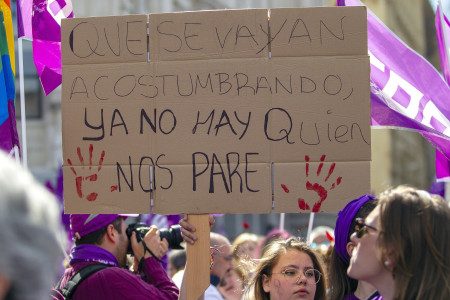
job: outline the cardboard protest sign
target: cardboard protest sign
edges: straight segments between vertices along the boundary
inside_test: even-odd
[[[273,208],[279,212],[322,211],[337,211],[352,199],[369,192],[370,145],[369,61],[367,51],[366,10],[362,7],[340,8],[271,9],[269,33],[268,11],[264,9],[212,11],[158,14],[148,16],[148,45],[143,43],[147,38],[147,15],[63,20],[63,83],[62,100],[65,207],[66,213],[150,213],[150,199],[154,200],[153,212],[164,214],[187,213],[269,213]]]

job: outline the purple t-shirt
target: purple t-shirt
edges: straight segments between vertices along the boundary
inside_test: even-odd
[[[342,300],[360,300],[359,298],[354,295],[354,293],[349,294],[345,299]]]
[[[377,292],[379,291],[374,292],[371,296],[370,296],[366,299],[369,300],[381,300],[383,299],[381,295]]]

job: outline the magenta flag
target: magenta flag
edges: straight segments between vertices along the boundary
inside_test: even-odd
[[[450,48],[448,43],[450,43],[450,23],[444,14],[442,12],[442,20],[439,5],[436,12],[435,22],[437,38],[441,64],[442,70],[443,75],[448,85],[450,85],[450,68],[449,64]],[[436,151],[436,173],[437,181],[450,181],[450,161],[446,159],[444,155],[438,151]]]
[[[443,18],[443,24],[441,21],[440,14],[441,14],[439,6],[437,8],[435,20],[437,38],[442,70],[443,75],[448,85],[450,85],[450,68],[449,63],[450,49],[450,45],[447,43],[450,43],[450,23],[446,16],[442,12]]]
[[[17,0],[16,4],[17,6],[17,26],[18,38],[24,37],[25,38],[32,39],[32,8],[33,0]]]
[[[33,40],[33,56],[35,65],[43,88],[46,95],[47,95],[60,85],[62,80],[61,47],[61,29],[60,25],[63,18],[72,18],[73,14],[72,5],[70,0],[33,0],[32,32]]]
[[[405,44],[375,16],[368,9],[368,45],[371,68],[370,82],[371,88],[371,126],[384,126],[415,130],[421,134],[438,150],[448,159],[450,158],[450,106],[448,102],[450,98],[450,88],[436,69],[425,59]],[[360,1],[352,0],[338,0],[338,6],[359,6],[363,5]]]

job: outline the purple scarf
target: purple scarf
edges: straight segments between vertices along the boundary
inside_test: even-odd
[[[355,216],[361,207],[363,205],[367,202],[376,198],[370,195],[363,195],[361,197],[351,201],[338,213],[338,218],[336,222],[335,231],[335,249],[338,255],[343,262],[349,265],[350,261],[350,257],[347,251],[348,235],[351,229],[350,227],[353,220]]]
[[[104,249],[97,246],[91,245],[80,245],[72,248],[70,255],[71,260],[70,261],[70,265],[81,262],[96,262],[104,264],[118,267],[118,262],[115,256],[110,252]]]

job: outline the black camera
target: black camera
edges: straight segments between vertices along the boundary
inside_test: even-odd
[[[170,249],[184,249],[180,244],[183,240],[181,233],[181,227],[178,225],[174,225],[168,228],[159,229],[160,233],[160,237],[161,241],[164,237],[168,241],[168,245]],[[138,242],[142,241],[146,234],[150,229],[147,224],[143,223],[132,223],[134,224],[129,224],[126,230],[126,233],[129,239],[130,239],[133,231],[136,232],[136,237]],[[131,241],[128,249],[128,253],[131,254],[132,252],[131,245]]]

